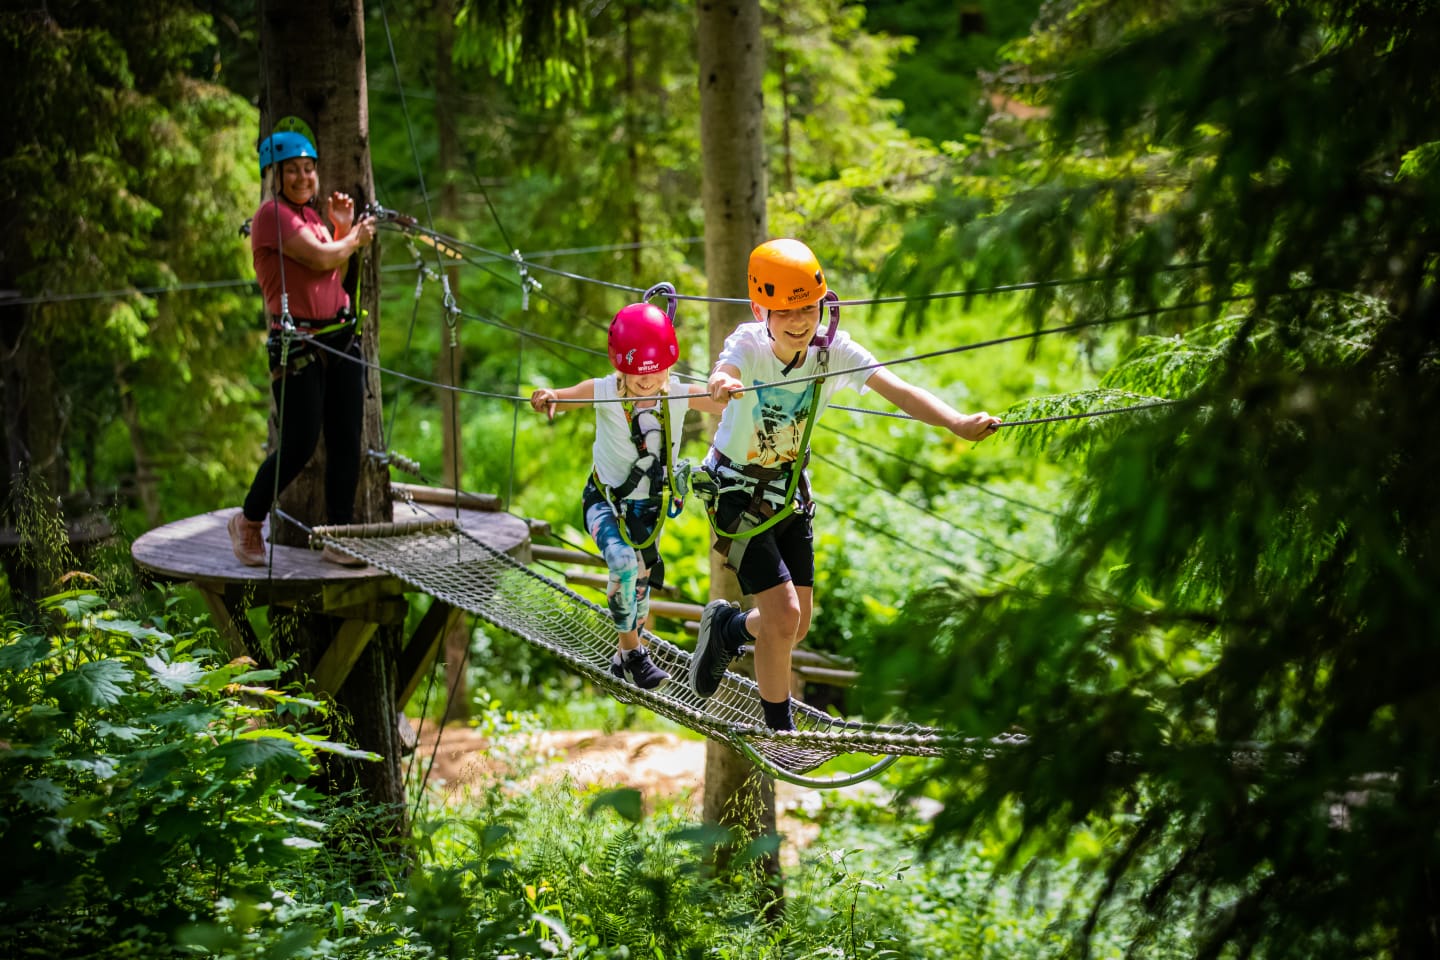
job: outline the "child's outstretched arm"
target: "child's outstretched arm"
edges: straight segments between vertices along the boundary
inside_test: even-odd
[[[725,408],[725,404],[717,401],[707,394],[692,394],[688,400],[688,409],[698,411],[705,414],[722,414]],[[697,385],[691,389],[698,389]]]
[[[732,397],[743,392],[743,383],[740,379],[740,370],[729,363],[717,363],[707,383],[707,390],[710,399],[719,406],[722,411]]]
[[[546,413],[547,419],[553,421],[557,405],[559,401],[580,402],[593,401],[595,396],[594,379],[588,379],[572,386],[557,389],[553,388],[539,388],[533,391],[530,398],[530,404],[535,411]]]
[[[905,413],[927,424],[942,427],[962,438],[974,442],[978,442],[993,434],[1001,421],[988,413],[962,414],[928,391],[910,384],[882,367],[869,377],[866,384]]]

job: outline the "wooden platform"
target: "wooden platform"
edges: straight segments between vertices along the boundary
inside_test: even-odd
[[[243,565],[235,558],[225,524],[238,508],[230,507],[164,525],[139,536],[132,545],[131,554],[137,565],[155,580],[192,581],[223,590],[226,586],[263,584],[280,588],[280,596],[310,595],[326,584],[365,582],[390,576],[371,567],[343,567],[323,560],[319,551],[298,547],[274,546],[272,564],[255,568]],[[523,562],[529,562],[529,529],[526,520],[503,512],[461,508],[458,518],[463,529],[480,541]],[[454,518],[454,507],[429,506],[423,511],[402,501],[394,504],[394,521]],[[271,552],[268,538],[269,520],[265,521],[267,561]]]
[[[266,520],[267,565],[258,567],[245,566],[234,555],[227,530],[228,520],[239,508],[229,507],[161,526],[138,537],[131,546],[132,559],[153,580],[194,582],[232,656],[251,655],[258,645],[246,611],[259,606],[294,606],[341,620],[342,628],[316,665],[313,676],[316,687],[333,695],[337,693],[378,626],[404,624],[409,606],[403,595],[414,590],[398,578],[373,567],[345,567],[323,560],[320,550],[274,545],[272,560]],[[525,519],[500,511],[494,498],[462,497],[457,517],[454,491],[407,487],[416,504],[401,500],[394,503],[394,521],[456,519],[465,531],[487,545],[524,563],[530,562],[530,525]],[[443,635],[460,620],[461,612],[437,600],[401,650],[399,706],[403,704],[434,661]]]

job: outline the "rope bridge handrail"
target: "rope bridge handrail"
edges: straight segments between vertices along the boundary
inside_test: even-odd
[[[606,609],[474,538],[449,519],[408,523],[314,527],[311,539],[363,560],[426,593],[554,654],[574,670],[621,702],[638,704],[737,750],[773,777],[809,787],[839,787],[871,778],[903,755],[928,757],[989,752],[1027,742],[1018,732],[984,741],[913,724],[863,723],[834,717],[801,702],[792,700],[796,731],[775,731],[764,725],[757,684],[742,676],[728,672],[714,696],[701,700],[688,686],[691,653],[649,633],[645,634],[652,658],[673,677],[659,689],[646,691],[609,673],[617,636]],[[863,770],[824,777],[805,776],[830,760],[852,753],[881,757]]]

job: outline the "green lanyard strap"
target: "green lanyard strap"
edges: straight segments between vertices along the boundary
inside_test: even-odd
[[[783,507],[770,517],[753,527],[731,533],[722,530],[715,521],[716,500],[712,499],[706,507],[712,529],[717,536],[733,540],[747,540],[769,529],[795,511],[795,494],[804,471],[805,456],[801,455],[794,461]],[[819,406],[821,387],[824,377],[812,381],[810,404],[805,427],[798,449],[808,455],[808,443]]]

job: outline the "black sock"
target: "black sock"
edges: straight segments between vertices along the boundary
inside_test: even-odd
[[[794,730],[790,703],[789,699],[779,702],[773,702],[761,698],[761,704],[767,726],[775,730]]]
[[[748,611],[739,611],[731,616],[722,629],[721,639],[725,649],[732,655],[737,655],[742,645],[748,643],[753,645],[755,640],[746,627]]]

